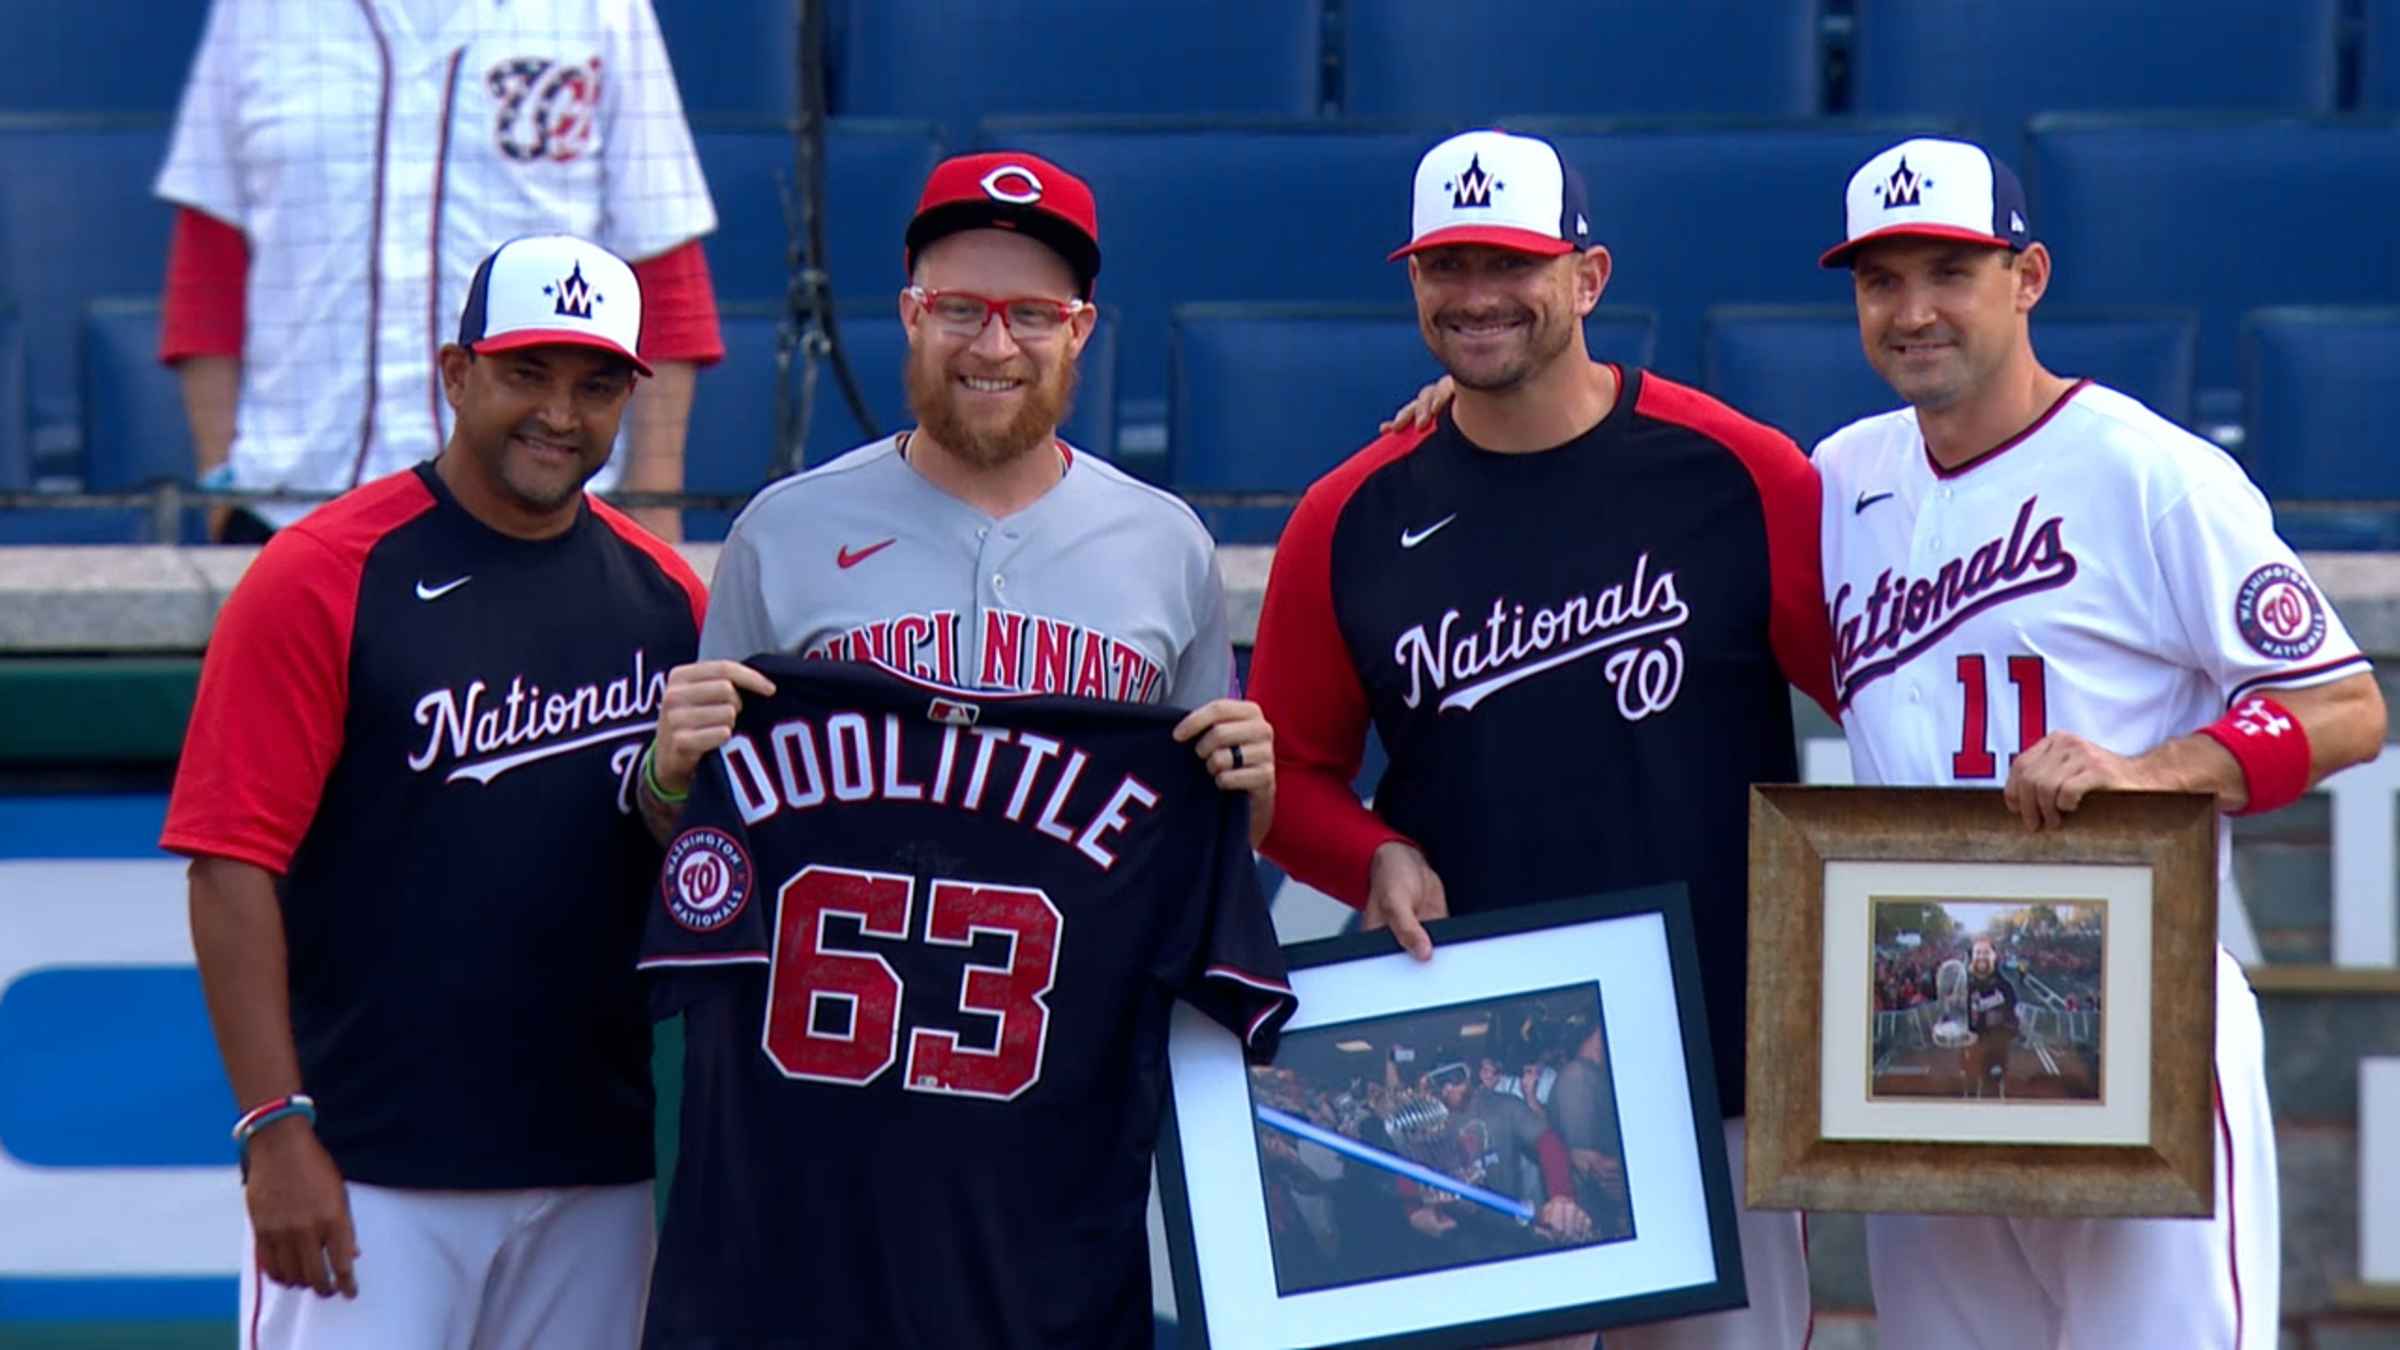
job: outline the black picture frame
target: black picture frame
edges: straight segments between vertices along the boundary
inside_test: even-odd
[[[1158,1176],[1183,1345],[1200,1350],[1336,1346],[1354,1350],[1459,1350],[1740,1308],[1747,1300],[1688,896],[1679,883],[1598,894],[1441,920],[1427,926],[1437,948],[1433,962],[1415,963],[1383,932],[1362,932],[1285,947],[1300,1008],[1274,1061],[1246,1067],[1230,1034],[1181,1006],[1170,1039],[1170,1088],[1158,1149]],[[1272,1247],[1262,1132],[1298,1131],[1307,1123],[1259,1105],[1259,1084],[1294,1084],[1301,1043],[1314,1032],[1350,1038],[1335,1048],[1356,1049],[1385,1028],[1433,1025],[1469,1006],[1542,1012],[1573,1006],[1588,984],[1615,1112],[1626,1232],[1595,1222],[1589,1234],[1525,1250],[1311,1282],[1291,1276]],[[1358,1162],[1367,1185],[1409,1175],[1394,1135],[1388,1152],[1316,1127],[1322,1155]],[[1499,1211],[1510,1197],[1450,1180],[1437,1183],[1482,1210]],[[1523,1216],[1533,1207],[1519,1201],[1511,1211],[1528,1234],[1543,1232]],[[1439,1248],[1401,1234],[1398,1247]],[[1679,1074],[1683,1092],[1658,1090]],[[1477,1212],[1484,1234],[1497,1222]]]

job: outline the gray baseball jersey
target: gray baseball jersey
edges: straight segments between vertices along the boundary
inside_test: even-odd
[[[1214,541],[1182,500],[1061,445],[1067,471],[1053,489],[1023,511],[998,520],[927,482],[904,458],[904,434],[873,443],[763,490],[736,519],[720,554],[699,650],[701,659],[743,659],[762,652],[880,661],[939,684],[1196,706],[1234,691],[1234,668]]]

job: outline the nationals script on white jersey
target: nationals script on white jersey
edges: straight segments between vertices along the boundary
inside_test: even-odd
[[[2288,545],[2275,533],[2268,502],[2227,455],[2123,394],[2083,381],[2022,435],[1954,471],[1934,465],[1910,408],[1861,420],[1827,437],[1813,455],[1824,484],[1823,555],[1839,705],[1859,783],[2002,786],[2011,757],[2053,729],[2075,733],[2123,755],[2139,754],[2214,721],[2261,687],[2317,685],[2367,669],[2367,661]]]

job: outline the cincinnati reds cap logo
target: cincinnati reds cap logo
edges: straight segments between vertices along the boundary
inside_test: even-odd
[[[680,834],[669,847],[661,874],[661,895],[671,917],[680,925],[695,932],[712,932],[730,923],[745,908],[753,889],[751,863],[741,845],[724,831],[700,826]]]
[[[2255,570],[2243,583],[2236,597],[2235,616],[2241,636],[2261,654],[2285,661],[2307,657],[2322,645],[2328,626],[2323,605],[2309,581],[2298,569],[2284,563],[2270,563]]]
[[[988,197],[1007,203],[1018,205],[1032,205],[1041,199],[1044,189],[1040,179],[1028,168],[1014,163],[993,169],[978,182]],[[1021,185],[1012,188],[1006,185],[1012,182]]]

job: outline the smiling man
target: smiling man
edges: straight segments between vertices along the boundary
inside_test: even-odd
[[[2032,232],[2025,195],[2009,167],[1975,144],[1920,137],[1885,149],[1855,171],[1845,195],[1846,236],[1820,262],[1851,269],[1863,353],[1908,406],[1856,422],[1825,439],[1814,455],[1828,490],[1821,530],[1843,726],[1859,782],[1996,787],[2027,829],[2056,828],[2096,789],[2208,791],[2229,814],[2287,806],[2326,774],[2376,756],[2387,720],[2369,663],[2275,526],[2268,502],[2227,454],[2120,392],[2046,370],[2030,341],[2030,315],[2046,294],[2054,261]],[[2141,1345],[2266,1350],[2278,1344],[2279,1228],[2276,1162],[2257,1001],[2239,966],[2221,947],[2215,954],[2215,1217],[2205,1220],[1869,1215],[1865,1228],[1880,1335],[1893,1344],[1973,1347]]]
[[[249,1229],[241,1296],[245,1346],[406,1348],[448,1344],[632,1346],[652,1244],[650,1039],[632,963],[660,851],[635,814],[631,782],[670,668],[694,654],[704,596],[698,578],[665,546],[582,489],[607,460],[638,373],[643,297],[629,265],[583,239],[546,235],[507,242],[475,271],[456,342],[441,348],[438,373],[456,419],[439,456],[330,501],[271,538],[229,598],[212,633],[161,845],[190,857],[191,935],[211,1018],[237,1103]]]
[[[1610,280],[1610,254],[1593,242],[1581,184],[1546,140],[1475,130],[1433,147],[1415,173],[1412,239],[1402,248],[1425,342],[1455,382],[1455,402],[1430,424],[1385,435],[1311,487],[1278,544],[1253,660],[1254,694],[1277,728],[1282,800],[1264,851],[1299,878],[1357,907],[1419,957],[1435,959],[1424,920],[1654,883],[1682,882],[1704,934],[1702,982],[1738,1197],[1741,1190],[1748,784],[1796,778],[1789,685],[1830,703],[1828,641],[1818,585],[1818,479],[1790,439],[1683,385],[1590,358],[1582,325]],[[1743,1213],[1740,1233],[1749,1309],[1608,1333],[1610,1347],[1715,1346],[1799,1349],[1808,1333],[1808,1290],[1797,1215]],[[1351,790],[1370,722],[1390,756],[1371,811]]]

